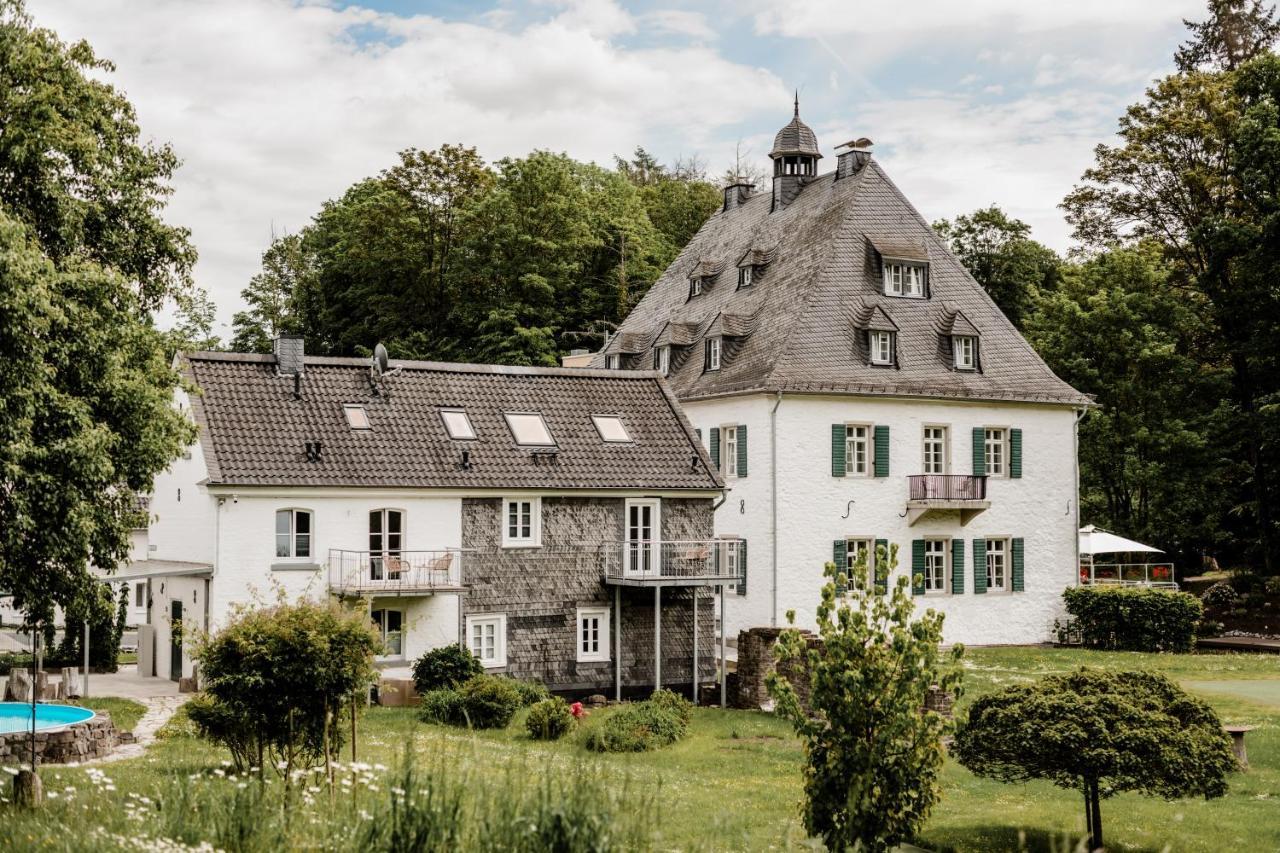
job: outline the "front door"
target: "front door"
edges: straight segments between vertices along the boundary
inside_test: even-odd
[[[170,633],[171,639],[170,676],[171,680],[177,681],[181,679],[182,673],[182,632],[183,606],[181,601],[171,601],[171,612]]]
[[[658,501],[629,501],[626,505],[626,541],[624,547],[625,570],[628,575],[641,576],[659,573],[660,567],[658,524]]]

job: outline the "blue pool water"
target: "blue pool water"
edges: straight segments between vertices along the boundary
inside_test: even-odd
[[[35,708],[37,730],[61,727],[89,720],[95,715],[93,711],[85,708],[41,703],[36,703]],[[0,702],[0,734],[24,731],[29,731],[31,727],[32,706],[28,703],[8,702]]]

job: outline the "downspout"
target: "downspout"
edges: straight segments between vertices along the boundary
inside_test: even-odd
[[[1074,491],[1074,531],[1073,540],[1075,544],[1075,563],[1073,568],[1074,586],[1080,586],[1080,557],[1079,544],[1080,514],[1080,476],[1078,431],[1080,422],[1088,411],[1088,407],[1083,407],[1077,411],[1075,420],[1073,424],[1073,463],[1075,476]]]
[[[771,498],[772,584],[771,627],[777,627],[778,603],[778,515],[777,502],[778,498],[777,479],[777,445],[776,414],[783,397],[782,392],[778,391],[770,415],[771,437]]]

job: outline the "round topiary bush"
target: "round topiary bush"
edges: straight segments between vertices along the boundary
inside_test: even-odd
[[[457,644],[430,650],[417,659],[413,665],[413,677],[416,688],[420,694],[442,688],[456,688],[473,677],[483,673],[483,668],[479,661],[469,650]]]
[[[456,690],[451,688],[440,688],[424,693],[420,701],[420,716],[424,721],[450,725],[458,725],[465,724],[462,695]]]
[[[667,689],[660,688],[652,693],[648,701],[654,705],[673,714],[678,717],[683,725],[687,726],[692,717],[693,704],[678,693]]]
[[[587,748],[599,752],[637,752],[653,750],[673,743],[686,736],[692,705],[672,691],[657,690],[649,700],[627,705],[615,712],[590,731],[586,743]]]
[[[1220,581],[1210,586],[1200,597],[1205,606],[1219,610],[1230,608],[1234,605],[1237,599],[1237,594],[1231,585],[1224,581]]]
[[[509,678],[489,675],[479,675],[464,683],[458,690],[467,722],[472,728],[483,729],[505,728],[521,705],[520,693],[516,686],[516,682]]]
[[[514,684],[520,696],[521,706],[528,707],[552,698],[549,691],[541,682],[531,681],[517,681]]]
[[[575,721],[568,705],[563,699],[557,697],[543,700],[532,705],[526,720],[526,727],[531,737],[536,740],[558,740],[570,731]]]

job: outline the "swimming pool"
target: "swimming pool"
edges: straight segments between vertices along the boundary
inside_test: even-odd
[[[46,730],[84,722],[93,718],[95,714],[92,710],[72,706],[37,703],[35,707],[37,730]],[[29,731],[31,727],[32,706],[28,703],[10,702],[0,702],[0,734]]]

